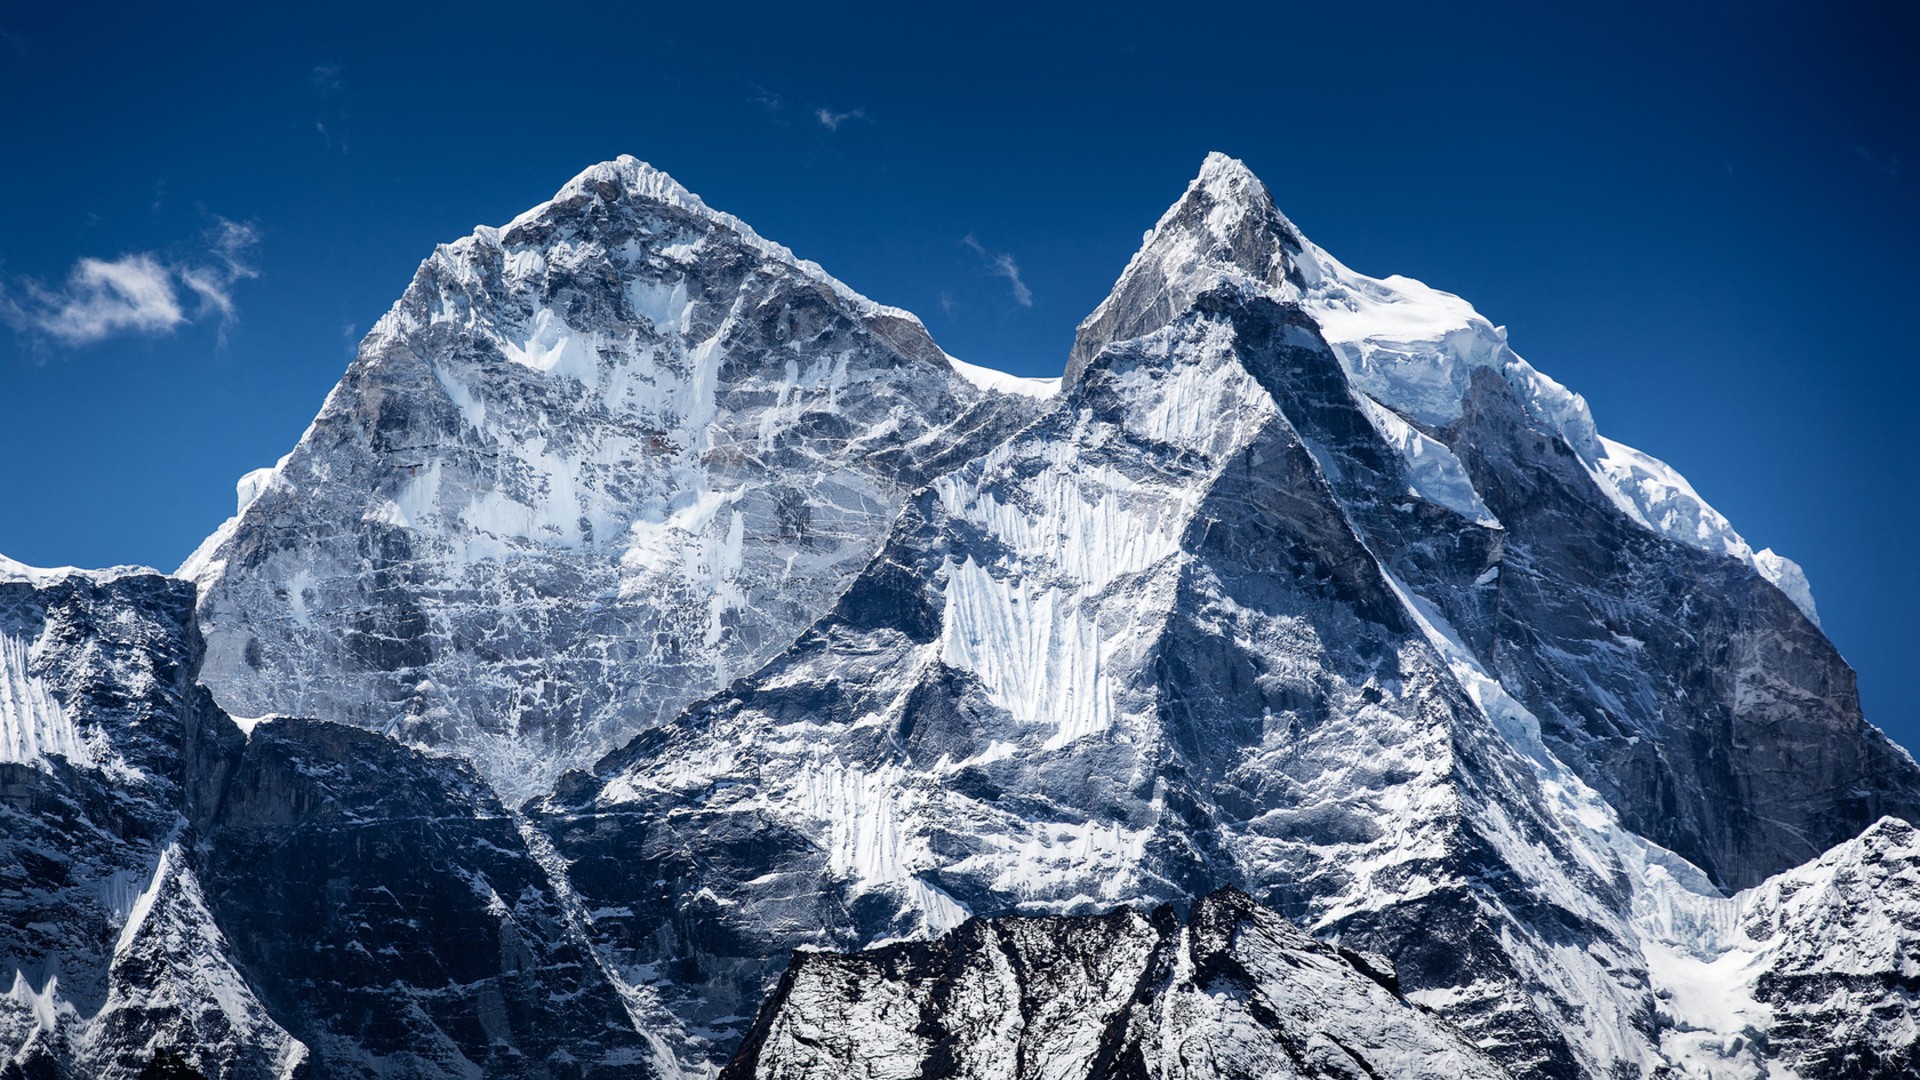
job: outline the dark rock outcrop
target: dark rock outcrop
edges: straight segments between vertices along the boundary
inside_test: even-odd
[[[1129,909],[1098,916],[973,919],[933,942],[894,944],[854,955],[799,951],[722,1080],[787,1080],[908,1076],[988,1080],[1163,1080],[1204,1077],[1222,1080],[1505,1078],[1507,1074],[1442,1021],[1382,986],[1379,957],[1362,967],[1229,889],[1196,901],[1184,926],[1166,906],[1146,915]]]

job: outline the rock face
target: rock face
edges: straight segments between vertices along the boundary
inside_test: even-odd
[[[236,715],[300,715],[351,723],[471,760],[512,802],[546,790],[554,778],[760,666],[820,615],[870,556],[908,491],[981,450],[1032,413],[1026,397],[978,388],[953,367],[912,315],[872,303],[644,164],[627,157],[586,170],[540,208],[439,249],[362,344],[358,357],[290,456],[242,482],[240,511],[181,570],[202,586],[199,615],[209,644],[203,679]]]
[[[33,570],[0,558],[0,911],[0,978],[10,987],[0,998],[0,1076],[134,1078],[161,1064],[246,1080],[289,1075],[305,1061],[306,1049],[277,1024],[228,959],[220,933],[182,848],[194,837],[193,823],[219,801],[225,755],[241,735],[192,681],[199,654],[191,585],[137,567],[98,572]]]
[[[281,719],[236,726],[191,679],[202,658],[190,584],[143,570],[42,572],[0,563],[0,724],[8,754],[0,764],[0,872],[6,875],[0,957],[10,989],[0,1000],[0,1076],[76,1078],[206,1077],[220,1080],[489,1076],[560,1080],[652,1076],[652,1052],[581,930],[581,917],[483,780],[458,760],[422,756],[383,737],[338,724]]]
[[[1476,656],[1538,717],[1554,754],[1605,795],[1630,829],[1695,861],[1722,887],[1745,888],[1851,837],[1882,814],[1915,815],[1920,803],[1912,760],[1863,720],[1851,671],[1816,626],[1784,593],[1739,559],[1659,537],[1615,509],[1568,446],[1525,416],[1508,382],[1483,369],[1472,381],[1462,419],[1444,431],[1505,531],[1493,608],[1477,620],[1464,604],[1435,596],[1475,646]]]
[[[918,1076],[1012,1080],[1029,1077],[1278,1080],[1297,1078],[1505,1078],[1507,1074],[1443,1022],[1401,999],[1385,961],[1337,951],[1313,940],[1245,895],[1227,889],[1197,901],[1184,927],[1166,906],[1147,916],[1127,908],[1105,916],[975,919],[931,943],[903,943],[853,955],[799,952],[722,1080],[863,1079]]]
[[[1227,881],[1325,932],[1395,957],[1413,989],[1439,996],[1470,1034],[1508,1041],[1508,1060],[1554,1072],[1576,1070],[1575,1030],[1631,1033],[1652,1023],[1624,918],[1631,883],[1603,844],[1560,821],[1534,768],[1456,678],[1436,639],[1344,515],[1315,446],[1339,447],[1345,464],[1397,465],[1345,392],[1338,362],[1298,310],[1229,286],[1204,294],[1168,329],[1102,351],[1052,414],[909,502],[890,542],[833,613],[784,656],[674,724],[644,736],[542,805],[540,813],[590,906],[619,969],[654,985],[672,1015],[710,1028],[694,1034],[725,1046],[726,1017],[746,1015],[784,949],[941,932],[975,911],[1077,912],[1198,896]],[[1555,955],[1567,934],[1584,943],[1580,956]],[[1353,477],[1393,491],[1392,476]]]
[[[330,1077],[493,1076],[551,1080],[646,1076],[647,1045],[571,919],[573,915],[485,783],[465,765],[419,754],[372,733],[326,722],[271,720],[256,725],[231,774],[225,798],[208,829],[203,874],[238,963],[277,1017],[311,1049],[318,1075]]]
[[[241,509],[172,580],[150,571],[39,571],[0,561],[0,1077],[585,1078],[730,1075],[1166,1076],[1871,1077],[1912,1075],[1920,1032],[1920,767],[1867,724],[1797,566],[1750,546],[1669,467],[1598,435],[1583,401],[1529,366],[1466,303],[1413,281],[1357,275],[1302,237],[1240,163],[1216,155],[1156,228],[1079,335],[1058,392],[952,362],[909,315],[874,305],[631,158],[593,167],[528,215],[440,249],[373,334],[292,455],[241,483]]]

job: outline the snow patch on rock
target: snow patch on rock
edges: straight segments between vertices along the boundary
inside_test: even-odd
[[[995,369],[965,362],[948,354],[947,360],[953,370],[974,385],[981,389],[1036,398],[1049,398],[1058,394],[1062,381],[1059,377],[1045,378],[1015,376]]]

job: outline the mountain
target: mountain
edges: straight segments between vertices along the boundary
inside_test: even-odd
[[[1852,673],[1820,631],[1804,575],[1789,559],[1752,548],[1666,464],[1598,435],[1584,401],[1532,368],[1506,345],[1506,335],[1458,299],[1400,277],[1376,280],[1355,273],[1303,238],[1245,166],[1217,154],[1131,262],[1110,296],[1079,328],[1069,381],[1099,348],[1180,310],[1213,281],[1231,280],[1300,308],[1340,360],[1354,399],[1379,438],[1397,451],[1408,495],[1494,529],[1501,549],[1497,573],[1474,595],[1423,559],[1433,530],[1406,530],[1363,491],[1342,496],[1388,568],[1462,633],[1479,661],[1537,716],[1554,753],[1604,794],[1635,830],[1693,860],[1724,885],[1744,887],[1850,837],[1884,811],[1916,807],[1911,761],[1861,718]],[[1840,810],[1807,792],[1845,792]],[[1748,742],[1751,754],[1726,754],[1729,742]],[[1781,772],[1814,774],[1781,786]]]
[[[274,1015],[312,1051],[315,1077],[511,1076],[539,1080],[583,1080],[648,1076],[652,1050],[578,929],[577,913],[486,783],[463,762],[420,754],[373,733],[329,722],[273,720],[255,724],[241,752],[230,758],[222,803],[203,828],[198,862],[233,959]]]
[[[1762,881],[1860,833],[1884,813],[1914,817],[1920,771],[1859,716],[1849,672],[1806,613],[1684,483],[1632,482],[1671,470],[1593,434],[1583,403],[1527,366],[1465,304],[1407,281],[1362,279],[1304,241],[1243,166],[1213,157],[1082,329],[1062,393],[1045,416],[909,499],[881,551],[822,621],[764,668],[562,784],[534,812],[568,862],[614,971],[642,988],[692,1056],[732,1046],[784,951],[937,935],[976,913],[1072,914],[1187,900],[1233,884],[1325,937],[1389,955],[1414,1000],[1436,1008],[1523,1076],[1642,1075],[1663,1065],[1661,997],[1692,992],[1659,984],[1640,909]]]
[[[934,344],[915,317],[871,302],[634,158],[624,158],[587,169],[544,205],[436,250],[396,305],[368,334],[348,372],[290,455],[241,481],[239,511],[179,571],[201,587],[198,613],[209,648],[203,676],[222,706],[240,716],[295,715],[347,722],[471,761],[512,802],[547,790],[555,778],[760,666],[820,615],[870,556],[907,492],[982,449],[1032,413],[1033,381],[1003,379],[984,390]]]
[[[1393,1075],[1559,1077],[1904,1077],[1920,1044],[1920,766],[1868,724],[1797,566],[1749,544],[1664,463],[1599,436],[1583,401],[1531,367],[1464,301],[1409,280],[1358,275],[1304,238],[1243,164],[1212,155],[1080,329],[1059,384],[1018,380],[948,358],[911,315],[872,303],[630,157],[589,168],[540,208],[437,250],[372,334],[292,454],[240,483],[240,509],[180,570],[45,571],[0,562],[0,1014],[0,1077],[542,1078],[847,1075],[1078,1076]]]
[[[1915,1075],[1920,1063],[1920,836],[1910,823],[1888,818],[1810,862],[1731,897],[1667,892],[1668,905],[1649,909],[1641,916],[1659,932],[1646,957],[1671,990],[1659,1005],[1665,1017],[1664,1048],[1679,1062],[1732,1060],[1745,1067],[1728,1075],[1774,1075],[1766,1069],[1806,1077]]]

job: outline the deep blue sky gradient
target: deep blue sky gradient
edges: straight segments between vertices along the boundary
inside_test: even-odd
[[[149,252],[168,265],[209,264],[206,235],[221,217],[257,228],[256,277],[232,283],[237,315],[74,348],[0,324],[0,552],[36,565],[142,562],[170,569],[231,511],[234,479],[290,449],[349,359],[358,336],[392,303],[432,245],[513,217],[595,160],[635,153],[878,300],[915,310],[951,353],[1023,373],[1057,374],[1076,323],[1103,295],[1146,229],[1214,148],[1245,158],[1307,234],[1359,271],[1408,274],[1471,299],[1535,365],[1586,395],[1603,432],[1672,462],[1758,546],[1770,545],[1804,563],[1830,634],[1859,671],[1869,716],[1909,746],[1920,745],[1920,705],[1909,685],[1920,659],[1914,324],[1920,317],[1920,139],[1920,4],[1724,4],[1476,7],[1309,4],[980,8],[677,5],[336,6],[288,15],[276,5],[0,5],[0,285],[12,302],[63,282],[77,259]],[[1033,301],[1024,307],[989,259],[1011,256]]]

